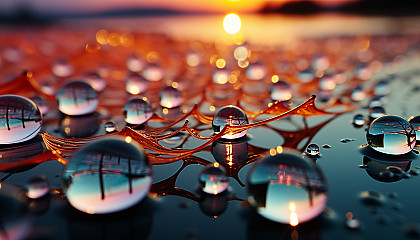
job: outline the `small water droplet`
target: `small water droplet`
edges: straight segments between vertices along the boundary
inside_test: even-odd
[[[96,109],[99,102],[98,98],[97,93],[88,83],[81,81],[69,81],[61,87],[58,92],[56,98],[59,106],[59,110],[64,114],[73,116],[82,115],[93,113]]]
[[[259,161],[254,163],[248,175],[248,191],[249,195],[248,200],[252,206],[256,209],[259,214],[266,218],[279,223],[290,224],[294,226],[301,223],[309,221],[321,214],[325,208],[327,199],[326,184],[322,173],[318,167],[310,160],[301,157],[297,154],[281,152],[273,156],[270,154]]]
[[[364,116],[361,114],[356,114],[353,119],[353,125],[358,127],[362,127],[365,123]]]
[[[385,196],[382,193],[374,191],[364,191],[359,194],[359,196],[362,202],[368,205],[381,205],[383,204],[385,200]]]
[[[357,102],[364,100],[366,97],[366,93],[361,87],[357,87],[352,90],[350,98],[354,101]]]
[[[129,100],[128,100],[124,107],[124,112],[125,120],[127,123],[136,125],[138,124],[142,124],[148,120],[153,116],[153,111],[149,103],[146,101],[140,98],[133,98]]]
[[[53,74],[58,77],[68,77],[73,74],[74,70],[73,66],[69,64],[66,60],[60,59],[58,60],[56,60],[52,65],[52,69],[51,69]]]
[[[202,191],[209,194],[213,194],[216,195],[223,192],[227,189],[229,181],[229,179],[224,169],[219,165],[213,164],[215,165],[208,166],[204,168],[203,169],[200,173],[199,177],[199,181],[202,187]]]
[[[160,65],[159,65],[155,63],[150,63],[148,64],[147,64],[144,70],[143,75],[147,80],[152,81],[158,81],[162,79],[163,78],[164,72]]]
[[[33,176],[27,181],[26,186],[26,193],[27,197],[33,199],[37,199],[42,197],[48,194],[50,189],[50,185],[48,179],[44,176]]]
[[[391,115],[387,115],[376,119],[372,122],[368,128],[366,135],[367,141],[370,147],[375,150],[383,153],[395,155],[399,155],[404,154],[410,152],[414,148],[416,140],[415,132],[412,126],[404,118],[397,116]]]
[[[152,171],[142,147],[134,141],[126,142],[124,138],[115,136],[102,138],[84,146],[77,151],[64,171],[63,178],[65,185],[64,191],[69,202],[73,207],[83,212],[91,214],[100,214],[111,213],[123,210],[133,206],[145,197],[152,183]]]
[[[317,144],[313,143],[312,143],[308,145],[306,150],[306,154],[310,156],[318,156],[319,154],[319,146]]]
[[[127,92],[133,95],[137,95],[142,93],[146,91],[148,87],[149,84],[146,79],[141,76],[137,73],[132,73],[128,74],[125,80],[125,84],[126,88],[125,88]]]
[[[319,79],[318,86],[319,90],[324,91],[329,91],[333,90],[336,86],[335,78],[329,75],[324,75],[323,77]]]
[[[89,72],[84,75],[84,77],[85,81],[92,86],[93,89],[95,89],[95,91],[100,92],[104,90],[107,84],[105,79],[101,77],[102,76],[95,72]]]
[[[326,149],[332,148],[331,147],[331,145],[325,144],[321,146]]]
[[[183,98],[181,92],[177,89],[169,86],[167,86],[160,91],[160,104],[162,107],[169,108],[174,108],[178,107],[182,104],[183,100]]]
[[[372,99],[371,100],[369,104],[369,106],[370,108],[377,107],[377,106],[382,107],[386,101],[386,98],[382,96],[377,96]]]
[[[111,133],[116,131],[117,130],[116,123],[113,121],[109,121],[107,122],[106,122],[104,126],[105,126],[105,130],[107,133]]]
[[[265,78],[267,74],[267,70],[265,65],[259,62],[254,62],[256,63],[250,63],[247,68],[245,73],[247,78],[250,80],[261,80]]]
[[[271,99],[277,101],[281,101],[281,102],[290,100],[292,96],[292,90],[290,86],[287,82],[283,81],[279,81],[277,82],[272,84],[270,89],[271,95]]]
[[[344,138],[340,140],[340,142],[345,143],[351,142],[356,140],[355,139],[349,138]]]
[[[297,78],[298,80],[303,83],[307,83],[313,81],[315,77],[315,75],[313,71],[309,69],[305,69],[307,70],[303,70],[299,72],[298,71]]]
[[[225,125],[235,126],[240,125],[245,125],[249,123],[246,115],[241,109],[237,107],[232,105],[228,105],[220,109],[214,116],[212,123],[212,127],[215,134],[217,134],[222,130]],[[239,133],[235,134],[233,134],[229,133],[222,136],[222,138],[230,139],[234,139],[239,138],[245,136],[247,130],[245,130]]]
[[[26,141],[33,138],[37,135],[41,128],[42,122],[42,116],[39,109],[34,102],[27,98],[21,96],[15,95],[2,95],[0,98],[0,122],[2,123],[0,126],[0,144],[11,144]]]
[[[386,95],[390,93],[389,82],[387,81],[382,80],[377,83],[374,88],[374,94],[378,96],[382,96]]]
[[[143,70],[144,66],[145,65],[143,60],[136,55],[133,54],[128,57],[126,61],[126,67],[132,72],[139,72]]]

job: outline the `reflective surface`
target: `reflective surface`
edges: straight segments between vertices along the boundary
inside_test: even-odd
[[[224,126],[228,125],[232,126],[236,126],[248,124],[248,120],[247,117],[243,111],[239,108],[235,106],[229,105],[231,106],[226,106],[220,109],[214,116],[212,122],[212,127],[215,134],[217,134],[222,130]],[[231,139],[236,139],[245,136],[245,135],[247,131],[246,130],[236,134],[230,134],[230,133],[222,136],[222,138]]]

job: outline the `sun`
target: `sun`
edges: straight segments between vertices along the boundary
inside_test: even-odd
[[[223,24],[224,30],[229,34],[234,34],[238,33],[241,28],[241,21],[240,17],[237,14],[231,13],[229,14],[228,14],[224,17]]]

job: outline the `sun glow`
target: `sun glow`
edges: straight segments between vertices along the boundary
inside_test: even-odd
[[[226,15],[223,21],[223,26],[225,31],[229,34],[234,34],[238,33],[241,28],[241,21],[240,17],[236,14],[232,13]]]

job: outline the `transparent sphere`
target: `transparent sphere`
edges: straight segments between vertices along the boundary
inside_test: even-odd
[[[53,74],[58,77],[68,77],[73,74],[74,70],[73,66],[69,64],[66,60],[60,59],[58,60],[56,60],[52,65],[51,69]]]
[[[356,114],[353,118],[353,124],[356,126],[363,126],[365,123],[364,116],[361,114]]]
[[[334,89],[335,89],[336,85],[336,81],[335,81],[334,77],[328,75],[319,79],[318,86],[318,88],[322,91],[330,91]]]
[[[413,127],[416,133],[417,144],[418,143],[420,142],[420,115],[416,115],[418,116],[413,116],[409,118],[409,122]]]
[[[65,184],[64,191],[69,202],[73,207],[83,212],[94,214],[100,214],[111,213],[124,210],[135,205],[145,197],[152,183],[152,171],[143,149],[137,142],[115,136],[102,138],[86,145],[76,152],[69,164],[64,171],[63,178]]]
[[[127,92],[133,95],[136,95],[145,92],[145,91],[148,87],[148,83],[149,84],[145,78],[136,73],[129,73],[125,80],[125,84],[126,88],[125,88]]]
[[[350,97],[353,101],[357,102],[361,101],[365,99],[366,95],[365,91],[360,87],[357,87],[353,89],[351,93]]]
[[[215,68],[213,71],[212,77],[212,81],[217,84],[226,84],[228,82],[230,75],[230,71],[224,68]]]
[[[34,176],[28,180],[26,184],[26,193],[27,197],[33,199],[37,199],[42,197],[48,194],[50,189],[50,185],[48,179],[44,176]]]
[[[311,70],[310,69],[306,69],[306,70],[299,71],[296,76],[299,81],[303,83],[307,83],[313,81],[315,77],[315,73]]]
[[[111,133],[116,131],[117,129],[116,123],[113,121],[108,121],[107,123],[106,121],[104,128],[105,126],[105,130],[107,133]]]
[[[416,135],[415,131],[413,127],[408,121],[401,117],[393,115],[388,115],[377,118],[370,125],[367,130],[366,136],[369,146],[375,150],[383,153],[395,155],[399,155],[407,153],[411,151],[415,145],[416,141]]]
[[[133,98],[129,100],[128,100],[124,107],[124,111],[125,121],[130,124],[142,124],[151,118],[153,114],[152,108],[148,102],[140,98]]]
[[[183,98],[181,93],[178,89],[168,86],[166,87],[164,87],[160,92],[160,104],[162,107],[169,108],[174,108],[179,107],[182,103],[183,102]]]
[[[152,81],[158,81],[162,79],[164,74],[163,70],[158,64],[154,63],[151,63],[147,65],[144,70],[143,75],[147,80]]]
[[[0,98],[0,144],[11,144],[26,141],[33,138],[37,135],[41,128],[42,122],[42,116],[39,109],[34,102],[27,98],[21,96],[15,95],[2,95]]]
[[[132,72],[139,72],[143,70],[144,66],[145,65],[143,60],[136,55],[131,55],[127,58],[126,63],[126,67]]]
[[[381,117],[385,115],[385,109],[383,107],[379,106],[374,106],[376,107],[371,107],[369,110],[369,117],[373,119],[375,119]]]
[[[213,194],[216,195],[223,192],[227,189],[229,180],[228,176],[226,174],[225,170],[216,163],[216,164],[209,166],[205,167],[200,173],[199,177],[199,181],[202,187],[202,191],[209,194]]]
[[[63,85],[59,90],[56,96],[57,101],[59,109],[62,113],[73,116],[82,115],[93,113],[96,109],[99,101],[98,98],[97,93],[88,83],[81,81],[70,81]]]
[[[277,101],[287,101],[291,99],[292,95],[292,90],[290,86],[287,82],[283,81],[279,81],[277,82],[272,84],[270,90],[271,95],[271,99]]]
[[[48,113],[49,111],[49,106],[46,100],[40,95],[37,95],[30,98],[35,104],[36,104],[39,109],[41,114],[44,115]]]
[[[245,73],[247,78],[251,80],[260,80],[265,78],[267,74],[267,70],[266,66],[259,62],[254,62],[256,63],[250,63],[247,68]]]
[[[105,79],[101,77],[102,76],[95,72],[90,72],[85,74],[84,78],[88,84],[89,83],[95,90],[95,91],[100,92],[104,90],[107,84]]]
[[[318,156],[319,154],[319,146],[317,144],[313,143],[312,143],[308,145],[306,150],[306,154],[312,156]]]
[[[295,154],[287,153],[283,153],[271,155],[265,157],[253,165],[248,175],[248,191],[249,195],[248,200],[252,206],[256,209],[259,214],[268,219],[277,222],[294,226],[300,223],[306,222],[316,217],[322,213],[325,208],[327,200],[327,195],[326,184],[322,173],[314,163]]]
[[[249,123],[246,115],[241,109],[237,107],[232,105],[228,105],[220,109],[215,115],[212,122],[212,127],[215,134],[217,134],[221,132],[224,127],[224,126],[228,125],[232,126],[245,125]],[[234,139],[242,137],[247,133],[247,130],[245,130],[241,132],[236,134],[228,133],[222,136],[222,138],[230,139]]]

